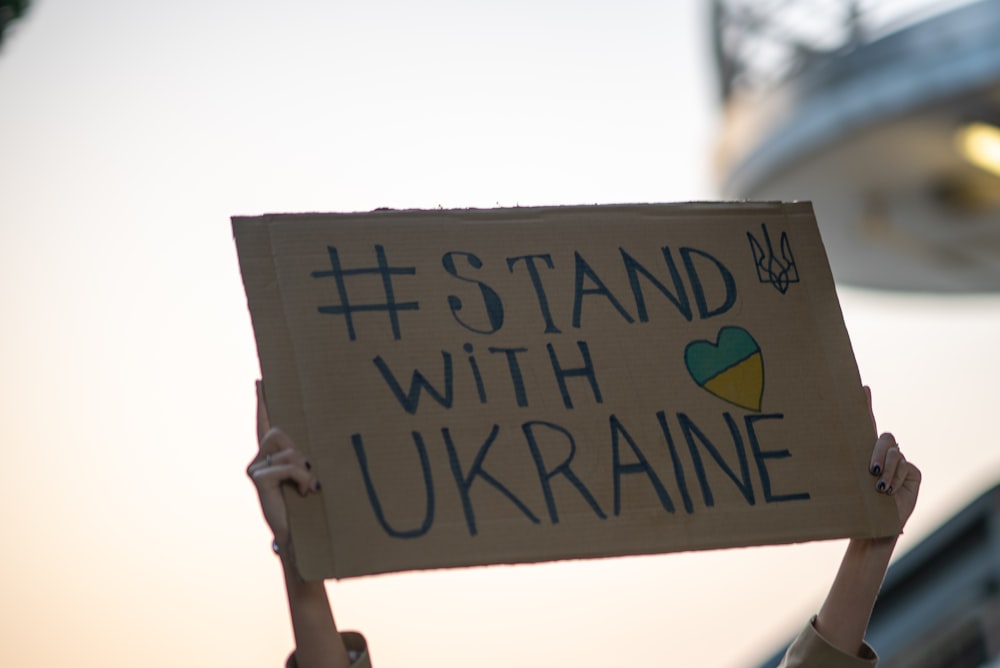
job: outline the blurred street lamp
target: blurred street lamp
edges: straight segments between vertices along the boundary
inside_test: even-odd
[[[956,141],[963,156],[971,163],[995,175],[1000,177],[1000,128],[991,124],[980,122],[974,122],[960,128],[956,135]]]

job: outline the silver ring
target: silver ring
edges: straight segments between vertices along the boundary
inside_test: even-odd
[[[272,456],[270,453],[266,455],[265,459],[265,463],[267,467],[270,467],[272,463]]]

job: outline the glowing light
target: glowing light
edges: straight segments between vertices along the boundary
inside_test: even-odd
[[[1000,177],[1000,127],[980,122],[976,122],[961,127],[956,134],[956,142],[960,151],[967,161]]]

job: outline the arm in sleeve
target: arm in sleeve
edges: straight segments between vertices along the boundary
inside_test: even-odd
[[[874,668],[877,663],[877,655],[869,645],[863,644],[858,655],[853,656],[838,649],[821,636],[814,626],[815,618],[814,616],[788,648],[779,668]]]

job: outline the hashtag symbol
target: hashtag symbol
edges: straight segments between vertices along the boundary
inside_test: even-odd
[[[313,271],[311,276],[316,279],[331,277],[335,280],[340,301],[339,305],[318,306],[319,313],[344,316],[350,340],[357,340],[354,322],[354,314],[360,312],[388,312],[395,340],[401,339],[398,312],[406,310],[419,310],[418,302],[396,302],[393,288],[392,277],[400,275],[415,275],[415,267],[392,267],[388,265],[384,248],[380,245],[374,245],[378,266],[353,269],[343,269],[336,247],[328,246],[328,252],[331,265],[331,270]],[[352,304],[348,293],[346,277],[365,276],[380,276],[385,300],[380,303]]]

